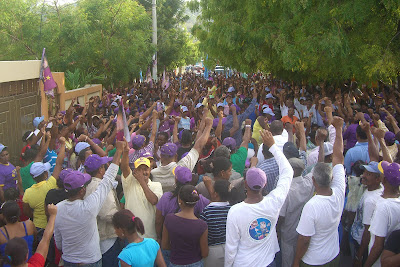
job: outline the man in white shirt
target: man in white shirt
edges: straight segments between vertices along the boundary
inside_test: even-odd
[[[382,182],[384,189],[382,196],[377,202],[376,207],[371,222],[369,230],[371,234],[371,237],[369,245],[369,254],[366,262],[364,266],[368,267],[373,266],[381,266],[380,256],[383,250],[386,239],[393,231],[400,229],[400,194],[399,190],[400,182],[400,164],[396,163],[390,163],[386,161],[383,161],[379,163],[378,167],[380,171],[384,176]]]
[[[343,151],[343,142],[342,133],[343,119],[335,116],[332,123],[336,130],[336,135],[332,161],[333,169],[326,163],[317,163],[314,169],[312,178],[316,193],[306,204],[303,209],[299,223],[296,230],[299,234],[293,266],[299,266],[314,265],[323,266],[327,264],[330,266],[339,266],[339,244],[338,227],[343,209],[345,197],[345,172],[343,164],[344,160]]]
[[[153,177],[153,181],[160,182],[162,186],[164,192],[172,191],[175,186],[175,177],[172,171],[177,165],[181,166],[186,167],[192,171],[197,163],[199,156],[205,144],[207,143],[212,126],[213,120],[209,118],[205,118],[205,124],[204,129],[200,129],[198,132],[199,137],[192,148],[187,155],[177,162],[177,146],[173,143],[167,143],[162,146],[160,150],[161,154],[160,165],[156,168],[150,171]]]
[[[245,186],[247,191],[247,196],[244,202],[234,205],[228,213],[226,231],[225,266],[274,266],[274,261],[275,255],[279,250],[279,246],[276,233],[276,224],[278,220],[280,210],[287,196],[293,176],[293,170],[285,156],[275,143],[271,132],[264,130],[261,133],[264,145],[268,146],[270,151],[274,156],[279,166],[279,180],[275,189],[270,192],[267,196],[263,197],[262,192],[267,180],[265,174],[261,169],[255,168],[250,168],[246,174]]]
[[[141,157],[134,162],[134,169],[133,174],[129,165],[129,150],[128,148],[124,151],[121,163],[122,176],[121,179],[126,202],[125,203],[125,208],[129,210],[143,221],[145,232],[144,237],[156,239],[155,222],[156,205],[163,194],[161,183],[152,181],[149,179],[150,175],[150,162],[147,158]]]
[[[273,138],[277,147],[283,152],[283,148],[284,144],[288,142],[289,136],[288,132],[284,128],[282,121],[278,120],[276,120],[272,122],[270,126],[270,130],[273,136]],[[263,154],[263,144],[261,144],[258,150],[257,157],[258,158],[258,162],[261,162],[265,160],[265,158]]]
[[[361,198],[357,207],[355,218],[351,228],[351,234],[354,240],[355,250],[355,264],[359,264],[357,265],[360,266],[366,261],[368,254],[368,246],[370,239],[370,234],[369,229],[371,222],[372,217],[378,200],[381,199],[381,195],[383,191],[383,188],[381,184],[380,173],[378,167],[378,162],[372,161],[367,165],[363,165],[364,172],[361,178],[361,183],[367,186],[367,190],[363,194]]]
[[[118,183],[117,181],[113,181],[113,187],[109,192],[106,199],[99,212],[97,218],[97,223],[100,240],[100,248],[102,255],[102,266],[118,267],[119,262],[117,257],[122,250],[123,246],[121,245],[121,241],[117,239],[117,236],[113,228],[112,218],[115,213],[119,211],[120,207],[115,188],[117,187]],[[95,192],[102,180],[106,170],[105,165],[113,159],[108,157],[101,157],[96,154],[91,154],[85,161],[84,165],[86,172],[92,177],[90,182],[86,189],[85,199],[94,192]]]
[[[74,171],[67,175],[64,180],[64,186],[67,192],[68,199],[57,204],[58,211],[55,223],[54,232],[54,238],[58,249],[62,251],[62,257],[65,267],[80,266],[84,267],[91,266],[101,266],[102,255],[100,248],[100,241],[97,224],[97,217],[103,204],[107,198],[108,194],[112,188],[112,184],[117,174],[120,158],[125,145],[122,141],[116,143],[117,150],[110,166],[109,166],[95,192],[84,199],[86,192],[86,187],[90,182],[91,178],[89,174],[84,174],[78,171]]]

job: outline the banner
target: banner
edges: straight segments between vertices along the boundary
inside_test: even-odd
[[[45,53],[45,48],[43,48],[42,56],[41,61],[41,66],[39,79],[43,82],[44,86],[44,91],[46,95],[49,95],[54,98],[54,90],[57,86],[57,85],[53,78]]]

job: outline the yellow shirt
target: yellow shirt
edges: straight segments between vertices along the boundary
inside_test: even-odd
[[[202,101],[203,106],[208,108],[208,98],[204,98],[203,103]],[[208,110],[207,118],[208,117],[212,119],[214,119],[214,117],[211,112],[212,111]],[[215,103],[212,107],[214,111],[218,111],[217,110]]]
[[[52,175],[47,181],[43,181],[33,185],[25,191],[23,198],[23,202],[28,204],[33,210],[34,222],[35,226],[39,228],[45,228],[47,224],[47,218],[45,213],[45,209],[44,205],[46,196],[49,190],[57,188],[56,181],[57,181]]]
[[[253,126],[253,128],[252,138],[254,138],[257,142],[260,147],[261,143],[263,143],[260,133],[260,129],[261,130],[263,129],[259,123],[257,119],[256,120]]]
[[[121,177],[124,194],[126,200],[125,204],[125,208],[130,210],[133,214],[141,219],[144,225],[145,231],[143,237],[156,239],[157,237],[155,229],[155,220],[156,206],[151,204],[147,199],[142,188],[140,184],[132,174],[132,172],[126,177],[123,176]],[[149,180],[148,185],[149,189],[160,199],[163,194],[161,183]]]

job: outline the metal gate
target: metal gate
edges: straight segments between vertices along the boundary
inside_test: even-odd
[[[22,136],[26,131],[34,129],[32,122],[36,116],[40,116],[41,110],[41,104],[39,84],[39,79],[29,79],[31,80],[14,81],[10,82],[0,83],[0,143],[1,143],[7,146],[10,153],[10,160],[12,164],[22,166],[19,157],[24,144],[22,141]]]

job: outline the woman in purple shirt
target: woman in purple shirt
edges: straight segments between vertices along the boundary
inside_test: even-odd
[[[171,249],[171,257],[170,255],[171,266],[176,267],[180,266],[201,267],[203,266],[203,261],[202,259],[207,257],[209,252],[208,243],[208,232],[207,223],[202,220],[197,218],[194,213],[194,207],[199,200],[201,198],[193,185],[184,185],[179,192],[178,201],[181,211],[174,214],[168,214],[165,219],[162,238],[162,249]]]

